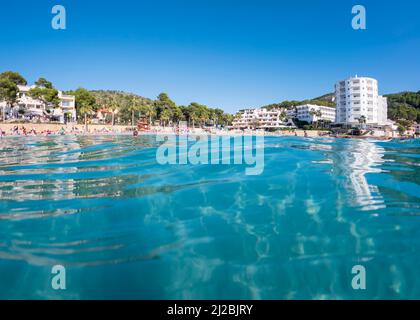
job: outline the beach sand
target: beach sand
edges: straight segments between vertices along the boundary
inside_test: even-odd
[[[24,135],[24,131],[29,135],[35,135],[32,133],[36,132],[36,135],[59,134],[95,135],[100,134],[133,134],[133,126],[114,125],[114,126],[109,125],[89,124],[86,131],[85,125],[81,124],[70,124],[32,123],[0,123],[0,132],[3,132],[3,136],[17,136],[13,129],[17,126],[19,129],[19,135]],[[239,130],[220,130],[216,129],[206,130],[199,128],[185,130],[177,130],[171,127],[166,127],[152,126],[149,131],[138,132],[141,134],[155,134],[208,135],[228,135],[232,136],[247,135],[282,136],[314,137],[325,136],[329,136],[329,131],[323,130],[285,130],[274,132],[267,132],[248,130],[243,131]],[[392,137],[392,133],[380,131],[375,131],[373,135],[359,136],[341,136],[347,138],[384,138],[382,139],[398,138],[399,135]]]
[[[130,126],[125,126],[117,125],[113,126],[109,125],[103,125],[89,124],[86,132],[84,124],[59,124],[37,123],[0,123],[0,130],[8,136],[13,134],[13,131],[16,125],[21,133],[24,127],[27,132],[34,130],[39,134],[48,132],[55,133],[59,132],[64,129],[65,133],[87,134],[104,133],[114,133],[118,134],[125,133],[131,133],[134,127]],[[264,134],[260,131],[248,131],[242,132],[239,130],[233,130],[229,131],[223,130],[211,130],[211,132],[198,128],[193,129],[189,129],[188,134],[216,134],[233,135]],[[146,132],[139,132],[141,133],[176,134],[174,133],[184,134],[181,131],[177,132],[174,128],[168,127],[151,127],[151,130]],[[283,131],[273,133],[269,133],[265,132],[264,135],[287,136],[305,136],[305,132],[302,130],[297,130]],[[307,136],[316,136],[329,133],[327,131],[323,131],[306,131]]]
[[[24,127],[27,133],[33,130],[38,134],[40,134],[48,132],[55,133],[59,132],[64,129],[64,133],[68,134],[72,133],[77,134],[84,134],[107,133],[130,133],[129,129],[133,127],[129,126],[123,126],[117,125],[113,126],[107,125],[87,125],[87,132],[85,129],[85,125],[81,124],[70,124],[66,125],[62,124],[36,123],[0,123],[0,130],[8,136],[13,135],[13,131],[16,125],[21,133]]]

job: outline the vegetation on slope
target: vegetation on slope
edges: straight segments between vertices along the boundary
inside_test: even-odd
[[[295,106],[309,104],[311,104],[323,106],[335,107],[336,105],[334,101],[334,94],[330,93],[316,98],[303,100],[294,100],[288,101],[288,100],[278,103],[276,103],[264,106],[264,108],[270,109],[281,108],[285,108],[289,109]]]
[[[420,91],[416,92],[405,92],[394,94],[389,94],[384,96],[388,98],[388,116],[391,120],[398,121],[404,120],[411,122],[416,122],[420,123]]]

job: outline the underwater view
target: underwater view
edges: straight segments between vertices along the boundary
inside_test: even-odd
[[[393,141],[298,137],[264,137],[264,169],[261,175],[246,175],[243,165],[158,164],[155,152],[160,144],[154,135],[126,136],[97,136],[8,137],[0,140],[0,299],[420,299],[420,145],[419,140]],[[62,264],[66,270],[66,290],[51,289],[51,267]],[[352,267],[362,265],[366,270],[366,290],[352,289]]]

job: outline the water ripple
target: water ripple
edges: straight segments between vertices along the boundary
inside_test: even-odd
[[[57,293],[45,289],[45,276],[53,264],[64,264],[71,274],[72,287],[67,290],[68,298],[106,298],[112,293],[114,298],[227,299],[290,299],[359,298],[347,285],[350,267],[361,262],[369,268],[370,289],[363,298],[420,298],[420,283],[416,281],[420,267],[418,251],[420,240],[420,147],[418,142],[379,142],[360,140],[324,138],[266,137],[265,142],[265,167],[262,175],[246,176],[242,165],[158,165],[155,156],[158,144],[153,136],[130,137],[126,136],[48,137],[6,138],[0,142],[0,297],[35,298],[57,297]],[[130,280],[124,281],[118,271]]]

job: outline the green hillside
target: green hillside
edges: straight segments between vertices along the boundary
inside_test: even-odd
[[[405,92],[393,94],[383,95],[388,98],[388,117],[393,120],[404,120],[415,121],[420,123],[420,91],[416,92]]]
[[[301,100],[287,100],[279,103],[275,103],[264,106],[262,107],[265,108],[269,109],[282,108],[290,108],[298,105],[311,104],[325,106],[334,107],[336,106],[334,100],[334,93],[330,93],[325,95],[311,99]]]
[[[416,92],[406,92],[383,95],[388,98],[388,118],[395,121],[403,120],[412,122],[414,121],[420,123],[420,91]],[[297,105],[311,104],[335,107],[334,97],[334,93],[329,93],[322,96],[311,99],[303,100],[301,101],[297,100],[285,101],[264,106],[264,107],[269,109],[278,108],[290,108]]]
[[[123,108],[125,105],[129,105],[134,100],[139,103],[144,104],[152,104],[153,102],[152,100],[135,94],[121,91],[109,90],[93,90],[89,91],[94,95],[98,107],[102,107],[106,108],[115,104]]]

